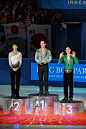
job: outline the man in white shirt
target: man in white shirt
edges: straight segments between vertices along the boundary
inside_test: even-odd
[[[12,47],[13,49],[13,51],[9,53],[9,64],[11,68],[10,74],[11,76],[11,97],[13,98],[17,97],[15,98],[19,98],[19,93],[20,81],[21,71],[20,67],[22,63],[22,53],[18,51],[17,52],[18,44],[16,43],[14,43]],[[16,77],[16,89],[15,86],[15,75]]]

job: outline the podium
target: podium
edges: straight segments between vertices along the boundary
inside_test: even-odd
[[[60,115],[69,116],[82,115],[84,114],[84,102],[82,101],[72,101],[71,103],[69,102],[64,102],[66,103],[60,102],[58,104],[58,114]]]
[[[13,99],[10,97],[4,97],[3,100],[3,112],[4,114],[15,115],[19,115],[28,114],[28,98],[26,97],[21,97],[18,99]]]
[[[38,115],[46,116],[47,115],[54,115],[58,114],[58,109],[59,95],[51,94],[50,93],[47,97],[46,95],[40,96],[36,94],[30,94],[29,96],[28,94],[29,102],[29,109],[28,107],[29,111],[29,114]]]
[[[59,99],[59,95],[54,94],[44,95],[39,96],[38,94],[32,94],[28,95],[28,97],[21,97],[18,99],[13,99],[10,97],[4,97],[3,100],[3,112],[4,114],[15,115],[26,115],[24,114],[39,115],[43,116],[58,115],[68,116],[83,115],[84,113],[84,102],[82,101],[75,101],[75,100],[71,102],[60,102]]]

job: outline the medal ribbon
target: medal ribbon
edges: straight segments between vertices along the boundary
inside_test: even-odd
[[[72,59],[68,61],[69,60],[66,60],[66,59],[65,57],[66,63],[67,62],[67,65],[68,67],[71,62],[73,58]],[[70,58],[71,58],[71,57],[70,56]]]

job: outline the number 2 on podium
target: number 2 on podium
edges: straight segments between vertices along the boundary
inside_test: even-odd
[[[17,106],[12,110],[16,111],[19,111],[18,106],[19,108],[19,102],[15,102],[14,105],[15,106]]]

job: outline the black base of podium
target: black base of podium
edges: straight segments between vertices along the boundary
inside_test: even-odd
[[[38,94],[37,93],[33,94],[29,94],[28,97],[35,96],[58,96],[59,99],[59,95],[57,94],[47,94],[49,95],[43,94],[39,95],[39,92]]]

